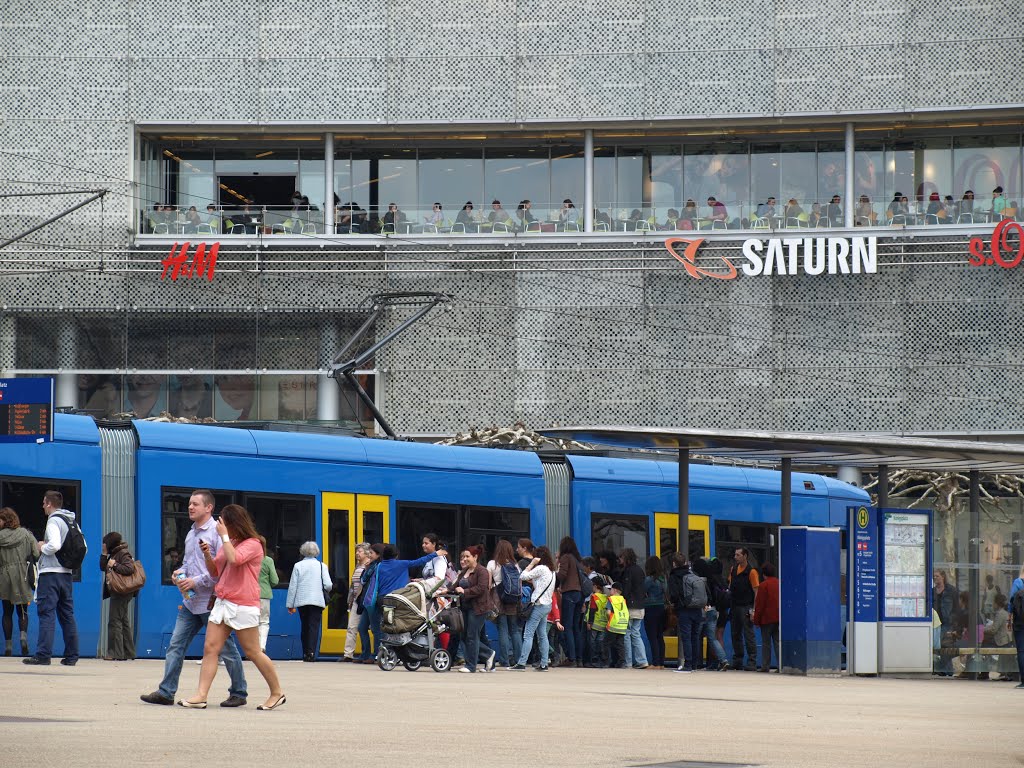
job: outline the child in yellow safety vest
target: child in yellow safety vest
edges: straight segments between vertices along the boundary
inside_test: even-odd
[[[621,583],[617,582],[612,585],[612,591],[607,600],[607,628],[605,637],[604,650],[606,663],[610,658],[611,652],[615,650],[618,661],[617,668],[626,668],[625,659],[625,636],[628,628],[629,618],[629,611],[625,599],[622,595],[623,587]]]
[[[608,656],[604,640],[608,623],[608,597],[603,590],[603,581],[596,576],[590,580],[594,585],[594,590],[590,597],[587,615],[587,628],[590,636],[592,653],[591,666],[597,668],[608,668]]]

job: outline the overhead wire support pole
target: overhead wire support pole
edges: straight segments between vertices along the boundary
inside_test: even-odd
[[[7,240],[0,244],[0,250],[22,239],[79,209],[105,196],[110,190],[101,190],[84,201],[41,223],[29,229],[15,237]]]
[[[367,300],[372,306],[371,314],[335,357],[328,376],[337,379],[340,388],[343,379],[353,386],[358,398],[371,412],[383,431],[392,438],[398,437],[373,400],[356,379],[354,371],[373,356],[376,352],[400,335],[438,305],[452,302],[455,298],[449,294],[432,292],[400,292],[394,293],[375,294]],[[386,308],[398,306],[418,306],[423,306],[382,338],[361,353],[344,362],[340,362],[349,352],[371,329]]]

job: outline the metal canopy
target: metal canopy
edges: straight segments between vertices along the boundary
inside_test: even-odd
[[[1024,445],[915,437],[888,434],[846,433],[775,432],[622,426],[609,425],[539,429],[541,434],[552,437],[633,448],[666,449],[690,449],[710,456],[777,463],[788,458],[795,465],[831,465],[877,469],[880,465],[936,471],[1003,473],[1024,473]]]

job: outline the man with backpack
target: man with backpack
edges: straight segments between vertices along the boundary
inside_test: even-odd
[[[678,672],[693,673],[700,657],[700,633],[704,618],[704,610],[708,602],[707,586],[705,580],[693,572],[685,556],[677,551],[672,557],[673,567],[668,579],[669,598],[673,604],[676,613],[679,654]]]
[[[1019,677],[1017,688],[1024,689],[1024,566],[1022,566],[1018,577],[1012,582],[1009,603],[1013,635],[1016,648]]]
[[[60,663],[65,666],[74,666],[79,658],[79,641],[73,601],[73,571],[81,565],[87,550],[86,542],[73,512],[63,509],[63,496],[59,491],[47,490],[44,495],[42,506],[47,518],[44,540],[40,542],[40,558],[38,562],[37,607],[39,625],[36,654],[23,659],[23,663],[29,665],[51,665],[55,618],[60,622],[64,643],[64,656]]]

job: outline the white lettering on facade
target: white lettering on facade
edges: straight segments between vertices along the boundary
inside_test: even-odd
[[[877,237],[860,237],[844,238],[806,237],[802,238],[773,238],[766,241],[755,239],[744,240],[741,249],[745,262],[741,268],[746,276],[777,275],[796,275],[802,270],[805,274],[817,276],[826,272],[831,275],[844,274],[877,274]]]

